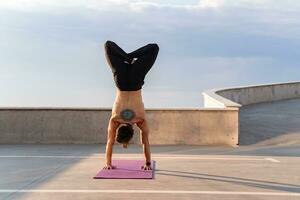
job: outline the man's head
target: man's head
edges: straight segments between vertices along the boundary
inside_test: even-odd
[[[134,130],[131,124],[127,123],[123,124],[122,124],[118,127],[117,132],[116,141],[121,144],[123,144],[123,147],[126,148],[127,148],[127,146],[129,142],[133,136]]]

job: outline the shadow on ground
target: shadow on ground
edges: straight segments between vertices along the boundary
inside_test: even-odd
[[[179,177],[196,179],[203,180],[209,180],[213,181],[230,183],[252,187],[262,188],[266,189],[282,191],[287,192],[300,192],[300,185],[289,184],[273,182],[269,181],[263,181],[259,180],[242,178],[236,177],[226,176],[222,176],[206,174],[193,172],[180,171],[170,170],[163,170],[157,169],[157,174],[168,176],[172,176]]]

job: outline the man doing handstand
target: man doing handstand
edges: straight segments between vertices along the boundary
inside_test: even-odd
[[[145,76],[153,65],[156,59],[159,49],[158,45],[155,43],[150,43],[130,53],[127,53],[118,46],[115,42],[109,40],[106,41],[104,46],[106,59],[112,71],[116,87],[117,87],[115,100],[113,105],[112,112],[109,122],[108,129],[108,134],[106,148],[106,164],[103,169],[113,169],[116,167],[112,165],[112,153],[115,140],[126,148],[134,133],[133,126],[135,124],[141,129],[140,134],[141,142],[143,145],[143,149],[145,157],[145,164],[142,169],[147,170],[151,170],[151,156],[148,135],[149,137],[149,130],[142,98],[142,88]]]

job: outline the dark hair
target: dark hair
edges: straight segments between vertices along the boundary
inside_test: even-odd
[[[133,136],[134,131],[132,125],[127,123],[125,124],[127,125],[120,126],[117,131],[117,135],[116,140],[118,143],[123,144],[123,147],[126,148],[127,146],[127,145]]]

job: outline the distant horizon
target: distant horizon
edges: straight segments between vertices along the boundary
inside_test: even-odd
[[[203,104],[194,106],[186,107],[156,107],[149,107],[146,105],[145,104],[145,109],[195,109],[204,108],[204,99],[202,93],[203,92],[205,92],[209,90],[218,89],[224,89],[249,87],[254,86],[271,85],[276,84],[280,84],[291,83],[300,82],[300,80],[294,80],[296,81],[277,82],[270,83],[254,84],[247,85],[233,86],[228,87],[224,88],[220,87],[221,88],[213,88],[200,92],[201,93],[202,101],[199,101]],[[68,108],[73,109],[71,108],[78,109],[103,109],[111,109],[113,105],[113,100],[112,102],[108,102],[107,106],[88,106],[84,105],[78,106],[72,106],[66,105],[62,106],[52,105],[44,105],[36,106],[38,105],[24,106],[0,106],[0,108],[44,108],[48,108],[61,109],[59,108],[65,109],[63,108],[70,109]]]
[[[64,0],[46,0],[39,2],[35,0],[5,0],[0,2],[0,90],[0,107],[88,107],[111,108],[114,101],[116,87],[114,83],[112,73],[105,59],[103,45],[106,40],[113,40],[126,51],[131,51],[148,43],[158,43],[160,50],[156,62],[146,76],[142,91],[145,108],[203,108],[203,91],[211,89],[300,81],[300,28],[300,2],[295,0],[275,2],[270,0],[189,0],[185,1],[171,0],[105,0],[101,1],[85,0],[75,0],[71,2]]]

